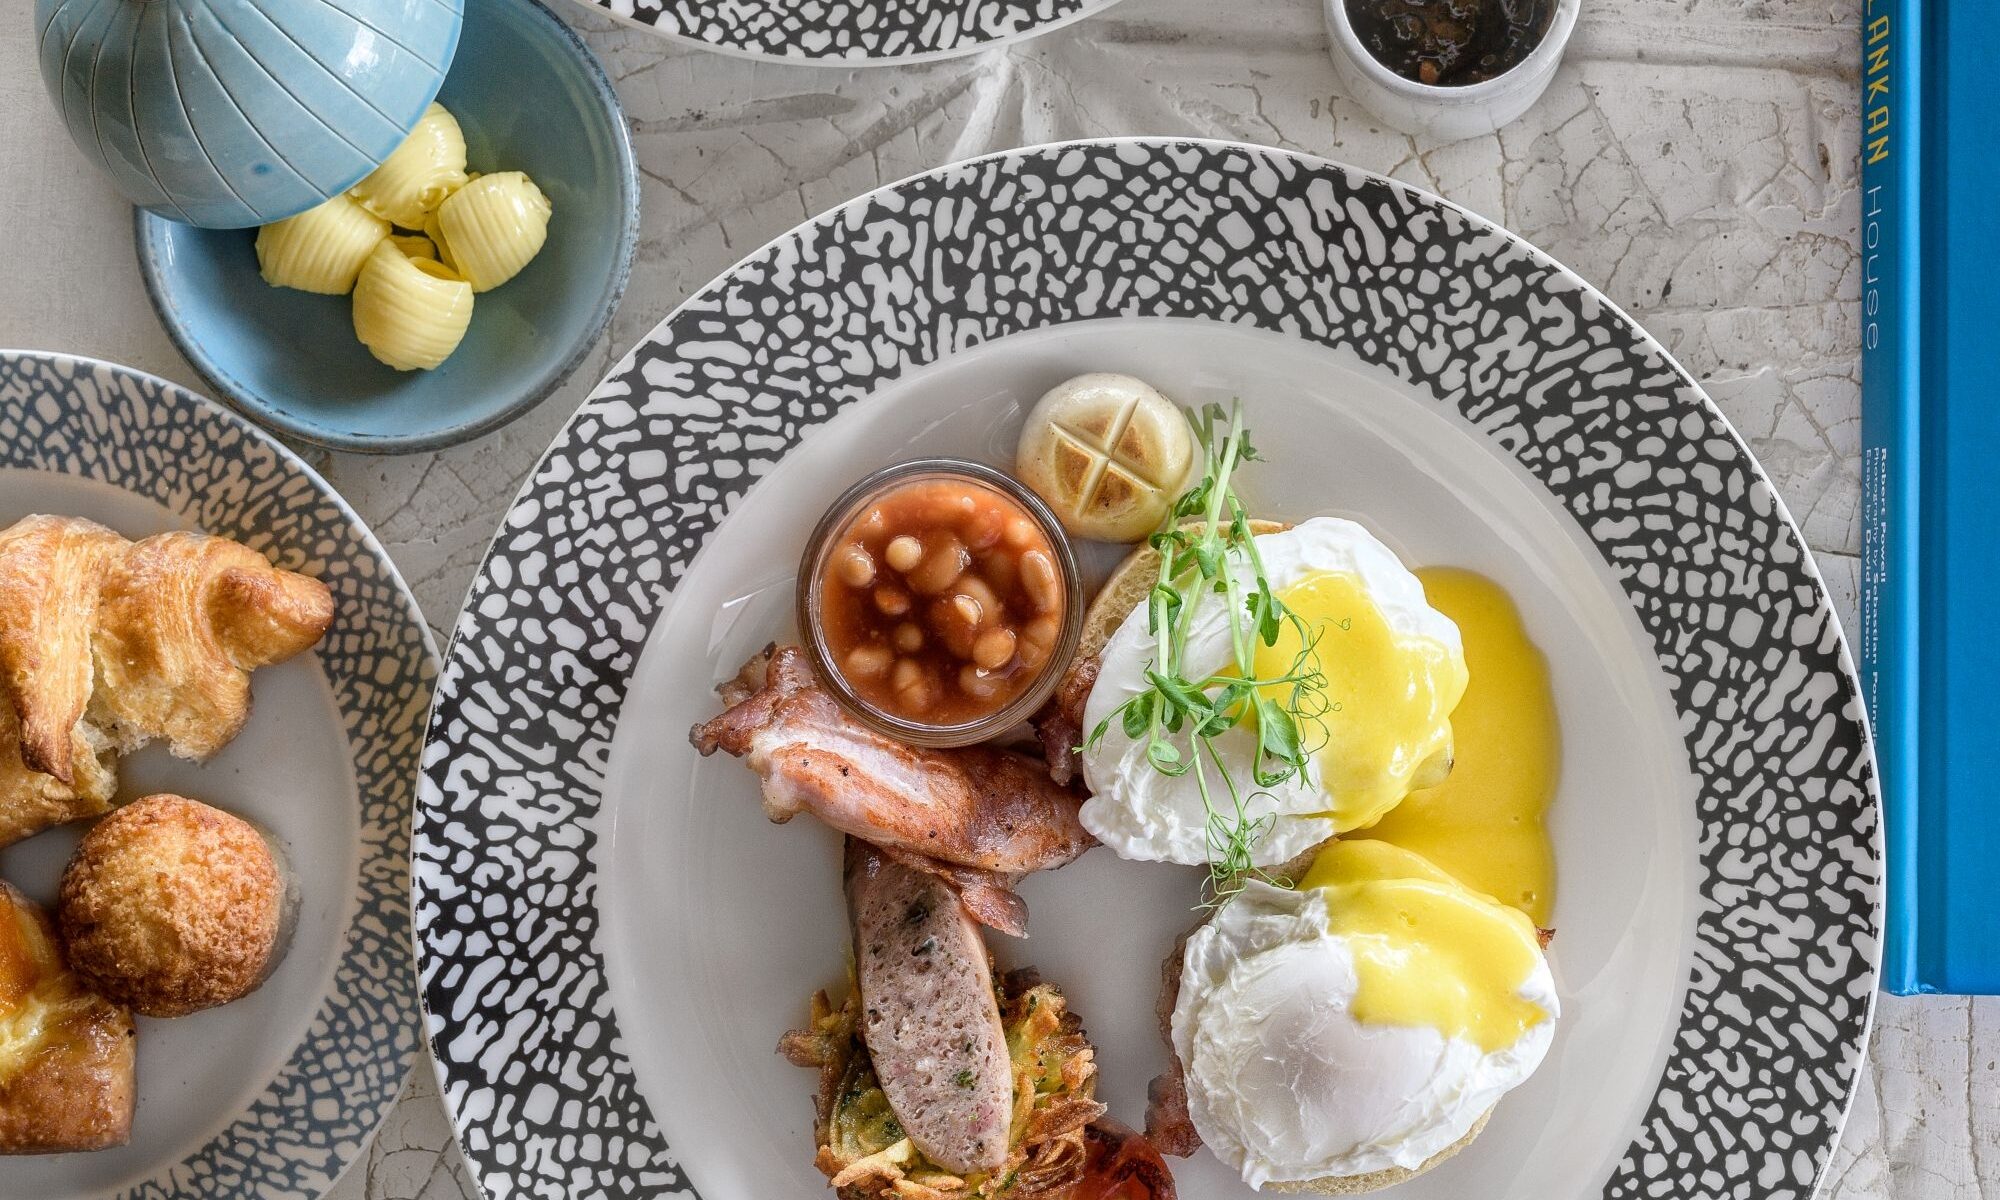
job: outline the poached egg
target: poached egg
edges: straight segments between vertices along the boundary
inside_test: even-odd
[[[1501,1096],[1528,1078],[1549,1049],[1559,1008],[1555,985],[1532,923],[1521,911],[1473,891],[1413,852],[1379,841],[1336,841],[1322,850],[1296,890],[1252,880],[1188,940],[1170,1033],[1186,1079],[1189,1115],[1205,1143],[1252,1186],[1363,1174],[1394,1167],[1413,1170],[1464,1137]]]
[[[1211,740],[1215,754],[1237,783],[1242,821],[1270,824],[1250,849],[1255,866],[1279,865],[1330,836],[1372,826],[1405,797],[1415,780],[1449,762],[1453,744],[1450,718],[1468,683],[1460,630],[1427,601],[1423,585],[1392,551],[1352,520],[1320,516],[1254,539],[1266,578],[1280,600],[1304,620],[1310,645],[1288,624],[1275,645],[1255,648],[1254,678],[1284,677],[1302,660],[1326,679],[1320,712],[1301,721],[1302,742],[1313,751],[1311,770],[1266,788],[1253,782],[1259,738],[1250,717]],[[1116,721],[1082,755],[1083,776],[1091,794],[1080,813],[1086,829],[1123,858],[1199,865],[1210,860],[1209,808],[1195,772],[1168,776],[1148,762],[1144,737],[1130,738]],[[1128,700],[1146,689],[1157,649],[1143,604],[1128,615],[1102,649],[1100,673],[1086,704],[1084,729],[1093,731]],[[1210,591],[1185,598],[1193,606],[1183,666],[1190,679],[1234,673],[1227,599]],[[1230,802],[1212,770],[1205,776],[1212,800]],[[1184,760],[1192,753],[1190,737],[1179,735]],[[1253,578],[1248,564],[1240,564],[1238,577]]]

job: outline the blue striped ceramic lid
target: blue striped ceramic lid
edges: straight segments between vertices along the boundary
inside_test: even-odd
[[[393,151],[435,96],[456,50],[463,18],[461,0],[36,0],[41,73],[73,139],[136,205],[170,219],[216,229],[257,225],[296,214],[353,185]]]

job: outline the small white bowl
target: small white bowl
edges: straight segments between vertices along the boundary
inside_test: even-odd
[[[1490,80],[1463,86],[1428,86],[1403,77],[1375,58],[1357,35],[1348,16],[1345,0],[1323,0],[1333,63],[1347,93],[1379,119],[1402,132],[1444,142],[1493,133],[1521,115],[1541,96],[1558,66],[1577,19],[1581,0],[1557,0],[1548,29],[1539,43],[1520,63]]]

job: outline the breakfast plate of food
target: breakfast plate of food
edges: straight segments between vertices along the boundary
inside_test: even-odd
[[[847,0],[837,3],[798,3],[793,0],[578,0],[631,21],[671,39],[688,42],[723,53],[794,63],[881,65],[934,60],[968,54],[1052,30],[1109,7],[1118,0]]]
[[[1459,1196],[1811,1195],[1836,1143],[1865,1039],[1877,965],[1881,863],[1873,756],[1848,654],[1811,557],[1755,459],[1694,382],[1608,299],[1517,238],[1425,192],[1308,156],[1225,143],[1129,138],[1022,149],[948,167],[863,196],[769,244],[690,299],[617,366],[550,449],[503,522],[455,629],[429,731],[414,840],[414,906],[427,1030],[468,1164],[489,1194],[1056,1198],[1227,1197],[1269,1192]]]
[[[369,529],[306,464],[243,420],[171,383],[85,358],[8,351],[0,361],[0,889],[0,1156],[0,1197],[13,1200],[131,1197],[176,1200],[322,1195],[359,1154],[402,1087],[415,1046],[416,999],[406,934],[408,814],[436,654],[415,602]]]

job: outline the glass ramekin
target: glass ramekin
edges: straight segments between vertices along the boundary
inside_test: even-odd
[[[1057,687],[1075,653],[1081,634],[1085,605],[1079,570],[1065,529],[1037,494],[1004,472],[974,461],[940,457],[914,460],[890,466],[864,477],[833,502],[811,533],[800,567],[796,596],[796,615],[802,640],[819,681],[849,712],[873,729],[909,744],[928,747],[957,747],[990,740],[1017,727],[1042,707]],[[997,491],[1020,507],[1038,524],[1053,549],[1065,601],[1062,629],[1052,651],[1031,684],[1004,707],[974,721],[950,725],[915,722],[872,705],[853,690],[833,662],[822,631],[820,586],[829,557],[849,523],[886,493],[909,484],[929,480],[960,480]]]

